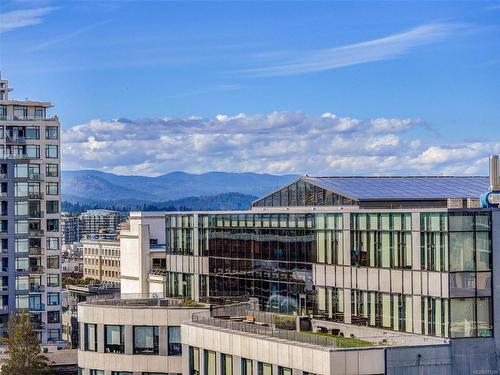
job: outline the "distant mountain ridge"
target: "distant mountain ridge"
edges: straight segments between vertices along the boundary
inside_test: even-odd
[[[146,206],[150,203],[167,207],[172,205],[176,207],[186,203],[179,200],[188,199],[188,206],[193,206],[197,209],[214,209],[207,197],[217,196],[216,201],[223,205],[223,209],[241,209],[242,205],[279,187],[297,178],[297,175],[273,175],[269,174],[245,173],[211,172],[199,174],[193,174],[182,172],[173,172],[155,177],[118,175],[94,170],[83,170],[79,171],[62,171],[62,198],[68,203],[107,207],[115,205],[125,208]],[[196,201],[196,197],[204,198]]]

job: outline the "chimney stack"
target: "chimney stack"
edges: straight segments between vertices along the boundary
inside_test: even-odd
[[[490,191],[500,191],[500,159],[499,155],[491,155],[489,161],[489,168],[490,188],[489,186]]]

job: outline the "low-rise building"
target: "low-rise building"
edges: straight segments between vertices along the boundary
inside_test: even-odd
[[[102,284],[104,283],[118,285],[120,284],[120,242],[113,240],[82,240],[81,242],[83,250],[83,277],[97,280]]]

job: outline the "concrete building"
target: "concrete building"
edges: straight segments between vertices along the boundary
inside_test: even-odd
[[[144,295],[160,295],[201,300],[208,298],[246,295],[257,298],[261,309],[271,312],[313,317],[313,325],[362,337],[368,335],[381,337],[392,332],[398,335],[446,339],[446,349],[451,373],[467,373],[500,368],[500,321],[500,296],[496,297],[500,291],[500,256],[500,215],[498,193],[492,188],[500,184],[485,177],[316,177],[306,176],[256,201],[248,211],[220,212],[131,213],[130,230],[121,238],[122,258],[122,280],[127,279],[123,293],[129,289]],[[153,272],[153,259],[162,257],[149,245],[152,239],[165,246],[166,274]],[[480,198],[485,192],[492,204],[480,207]],[[385,372],[395,364],[385,361]],[[493,167],[491,176],[498,176],[497,167]]]
[[[53,106],[48,102],[9,99],[10,89],[6,80],[0,80],[0,256],[2,264],[0,275],[0,335],[5,335],[5,324],[9,315],[19,310],[26,310],[30,312],[36,330],[43,343],[59,340],[61,319],[60,295],[61,287],[60,259],[60,125],[57,116],[48,116],[48,109]]]
[[[119,226],[121,217],[119,212],[109,210],[99,209],[97,210],[89,210],[84,212],[79,215],[79,233],[80,239],[101,239],[116,240],[119,232]]]
[[[113,240],[83,240],[81,242],[83,249],[83,278],[90,278],[98,280],[102,284],[109,284],[120,285],[120,242]]]
[[[83,270],[84,272],[83,260],[81,256],[71,255],[73,256],[63,256],[61,264],[61,273],[63,278],[69,278],[78,279],[84,276]]]

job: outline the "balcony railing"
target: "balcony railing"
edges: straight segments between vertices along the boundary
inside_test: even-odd
[[[29,290],[29,292],[37,293],[42,292],[44,292],[45,288],[45,286],[44,285],[36,284],[31,284]]]
[[[28,213],[28,217],[31,218],[43,218],[44,216],[44,212],[42,211],[31,211]]]
[[[29,236],[38,237],[43,237],[44,235],[44,230],[40,229],[29,229]]]
[[[42,266],[37,265],[33,266],[33,265],[29,267],[29,273],[32,274],[43,274],[44,272],[44,267]]]
[[[29,175],[29,180],[36,181],[43,181],[43,175],[38,173],[32,173],[30,174]]]
[[[7,135],[6,138],[6,143],[9,144],[25,144],[26,142],[26,138],[21,136],[11,136]]]
[[[34,116],[36,117],[21,116],[17,116],[13,115],[15,116],[0,116],[0,120],[7,121],[58,121],[58,117],[56,116],[48,116],[42,117]]]
[[[40,303],[40,304],[31,305],[29,308],[29,311],[44,311],[45,309],[45,305]]]
[[[1,153],[0,151],[0,159],[37,159],[37,157],[28,156],[27,154],[11,153]]]
[[[28,195],[28,199],[32,199],[41,200],[43,199],[43,193],[39,192],[29,192]]]
[[[37,256],[38,255],[43,255],[45,250],[39,247],[30,247],[29,250],[29,255]]]

